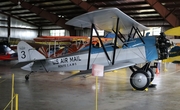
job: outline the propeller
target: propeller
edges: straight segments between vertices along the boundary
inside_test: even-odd
[[[172,45],[174,43],[170,42],[170,40],[166,38],[165,34],[162,32],[161,31],[160,36],[158,36],[157,43],[157,48],[159,48],[159,60],[162,60],[168,58],[169,53],[168,50]]]

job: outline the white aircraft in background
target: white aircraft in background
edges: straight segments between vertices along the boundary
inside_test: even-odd
[[[142,35],[140,31],[148,30],[148,28],[137,22],[125,14],[117,8],[110,8],[106,9],[98,10],[91,12],[87,13],[76,17],[68,21],[66,24],[78,27],[85,28],[91,28],[90,44],[92,44],[92,32],[94,28],[99,40],[102,47],[95,48],[91,45],[80,51],[70,54],[61,56],[57,58],[47,58],[31,46],[24,41],[20,41],[17,47],[18,55],[18,61],[19,61],[18,65],[22,66],[21,68],[28,71],[32,72],[41,71],[48,71],[46,72],[55,71],[70,71],[79,70],[81,71],[75,75],[85,75],[90,72],[91,74],[92,64],[97,64],[104,65],[104,71],[110,71],[114,70],[128,67],[132,70],[132,74],[130,78],[130,82],[133,88],[137,90],[142,90],[146,89],[154,78],[154,74],[150,67],[150,62],[157,59],[164,59],[167,53],[163,53],[161,48],[159,48],[161,44],[157,44],[157,39],[152,36],[146,36]],[[99,36],[99,33],[97,32],[97,28],[109,32],[114,32],[115,37],[113,45],[112,43],[104,45]],[[124,45],[121,48],[117,46],[117,39],[120,39]],[[138,64],[142,64],[146,64],[141,68],[136,65]],[[25,76],[26,80],[28,80],[30,74]],[[135,38],[136,34],[140,37]],[[166,44],[168,42],[162,42]],[[163,38],[163,35],[160,36]]]

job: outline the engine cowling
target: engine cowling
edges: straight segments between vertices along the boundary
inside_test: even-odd
[[[159,60],[167,59],[169,55],[169,51],[168,50],[171,46],[170,40],[166,38],[165,34],[164,33],[160,33],[160,36],[158,36],[156,41],[156,45],[159,51],[158,54],[159,52]]]

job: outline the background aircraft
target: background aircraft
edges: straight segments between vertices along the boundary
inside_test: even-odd
[[[17,60],[17,53],[9,47],[9,45],[7,41],[4,41],[0,42],[0,60]]]
[[[90,35],[89,48],[73,53],[61,56],[58,58],[48,59],[43,55],[25,42],[24,41],[18,42],[18,57],[19,65],[26,65],[22,67],[22,69],[33,72],[36,71],[68,71],[81,70],[77,75],[90,73],[92,68],[92,64],[97,64],[104,65],[104,71],[110,71],[123,68],[128,67],[132,70],[132,74],[130,80],[132,87],[138,90],[143,90],[147,88],[152,80],[154,74],[150,68],[150,62],[156,59],[164,59],[165,57],[163,52],[162,52],[164,48],[161,48],[163,44],[169,42],[162,42],[156,43],[158,42],[155,37],[151,36],[145,36],[139,31],[147,30],[148,28],[137,22],[125,14],[117,8],[110,8],[106,9],[98,10],[91,12],[87,13],[76,17],[66,23],[68,25],[77,26],[83,28],[91,28],[91,35],[94,29],[97,35],[99,42],[102,47],[96,48],[92,46],[92,36]],[[109,44],[104,45],[97,31],[97,28],[110,32],[114,32],[115,34],[114,42]],[[117,44],[117,39],[119,39],[123,44],[121,49]],[[166,39],[163,34],[157,39]],[[137,64],[145,64],[142,68],[137,66]],[[28,80],[30,74],[29,74],[24,77]],[[138,38],[135,37],[138,36]]]
[[[180,45],[179,47],[180,42],[179,41],[178,43],[179,39],[172,39],[174,40],[169,39],[173,42],[174,47],[173,45],[172,47],[169,51],[169,55],[168,58],[163,60],[163,62],[167,62],[165,63],[169,62],[176,63],[180,63]],[[178,27],[172,28],[164,32],[167,36],[180,36],[180,32],[179,29],[180,31],[180,26]]]
[[[70,54],[78,51],[85,47],[89,46],[89,42],[90,38],[86,36],[41,36],[39,37],[34,39],[35,43],[45,44],[47,45],[42,45],[38,50],[39,52],[48,58],[49,57],[53,58],[62,56],[63,55]],[[97,37],[93,37],[92,42],[93,45],[96,46],[98,45],[99,47],[100,45],[97,44],[100,44],[99,41],[99,39]],[[106,42],[112,41],[112,38],[101,38],[101,39],[103,42],[103,44],[108,43]]]

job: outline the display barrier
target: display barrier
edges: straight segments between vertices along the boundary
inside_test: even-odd
[[[9,105],[11,104],[11,110],[13,110],[13,108],[16,110],[18,110],[18,94],[15,94],[14,89],[14,74],[12,74],[12,87],[11,91],[12,89],[11,94],[11,100],[10,101],[3,110],[6,110]],[[15,108],[14,105],[14,100],[15,102]]]

